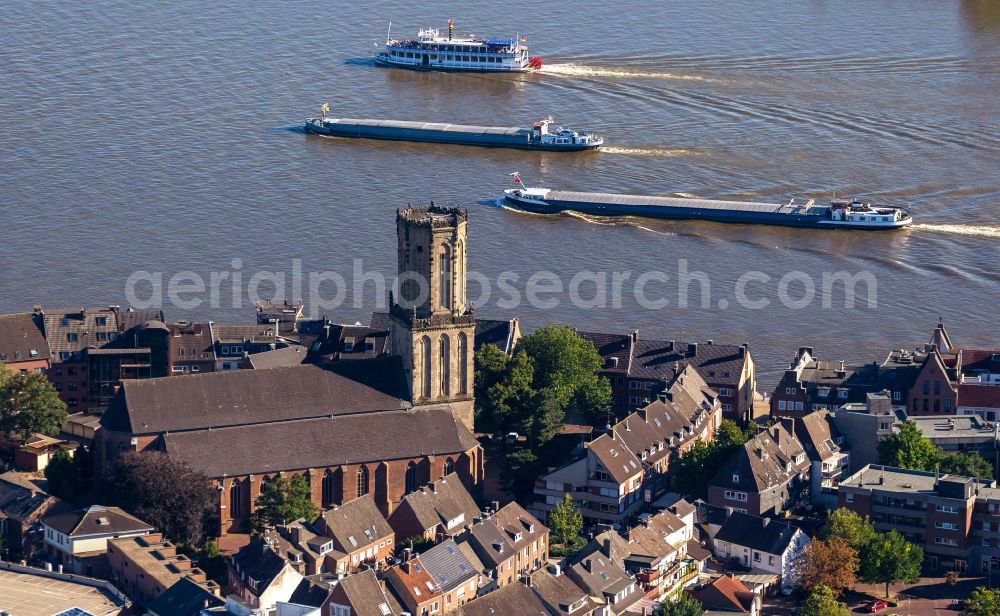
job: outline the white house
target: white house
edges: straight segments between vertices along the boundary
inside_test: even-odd
[[[109,539],[125,538],[149,534],[154,530],[152,526],[116,507],[93,506],[69,513],[50,516],[42,520],[46,553],[66,572],[94,577],[105,577],[108,571],[107,556],[107,543]]]
[[[797,587],[799,580],[795,564],[802,554],[809,542],[809,538],[800,529],[785,523],[738,512],[729,515],[713,538],[715,556],[721,560],[736,559],[740,565],[756,570],[780,575],[782,589]]]

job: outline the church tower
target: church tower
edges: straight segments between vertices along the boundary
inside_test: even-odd
[[[466,296],[467,240],[468,211],[457,208],[438,207],[432,204],[428,207],[410,207],[397,213],[398,267],[398,295],[390,298],[391,348],[402,360],[414,406],[447,405],[469,429],[473,428],[473,384],[475,316]]]

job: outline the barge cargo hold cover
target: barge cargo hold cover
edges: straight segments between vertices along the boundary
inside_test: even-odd
[[[484,126],[372,119],[334,118],[309,118],[304,126],[306,131],[330,136],[423,142],[552,151],[574,151],[594,149],[603,144],[602,137],[590,133],[583,133],[559,127],[554,131],[550,130],[551,120],[536,121],[530,128]]]

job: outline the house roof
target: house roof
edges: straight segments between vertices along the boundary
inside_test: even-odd
[[[303,363],[306,359],[307,351],[305,347],[297,345],[290,346],[254,354],[247,356],[247,361],[252,369],[268,369],[297,366]]]
[[[630,577],[622,566],[598,550],[585,556],[578,562],[569,568],[568,574],[582,587],[592,595],[600,597],[607,590],[625,581],[632,581]]]
[[[495,568],[515,553],[547,533],[548,529],[516,502],[512,501],[470,528],[470,540],[476,548],[476,553],[490,569]]]
[[[458,608],[454,613],[458,616],[497,616],[503,614],[508,614],[522,616],[549,616],[549,612],[541,601],[532,590],[520,583],[512,583],[478,598]]]
[[[475,326],[474,346],[477,351],[483,344],[492,344],[507,353],[512,352],[516,342],[515,337],[517,329],[517,319],[503,320],[477,319]]]
[[[734,452],[723,464],[720,469],[710,481],[709,485],[750,492],[758,492],[786,483],[809,467],[810,463],[800,442],[791,435],[782,425],[778,424],[759,434]],[[801,462],[794,462],[797,457]]]
[[[632,378],[671,380],[684,364],[692,364],[707,382],[738,385],[746,359],[744,348],[739,345],[708,343],[665,342],[639,339],[635,342],[629,374]]]
[[[419,605],[430,600],[436,596],[440,596],[441,590],[439,586],[423,565],[419,555],[409,561],[392,568],[389,573],[397,579],[399,584],[394,585],[395,590],[410,600],[414,605]]]
[[[123,381],[102,420],[102,426],[108,430],[136,434],[149,434],[255,424],[295,419],[408,408],[400,364],[396,358],[380,358],[355,362],[338,362],[326,367],[306,365],[266,370],[241,370],[200,374],[196,376],[172,377]]]
[[[966,407],[1000,409],[1000,387],[994,385],[972,384],[962,384],[958,386],[958,407]]]
[[[95,505],[69,513],[50,516],[43,519],[45,525],[69,537],[83,537],[95,535],[120,534],[149,532],[153,530],[152,526],[117,507],[107,507]]]
[[[210,328],[216,341],[222,343],[248,343],[266,344],[277,341],[277,334],[273,323],[259,324],[221,324],[213,323]]]
[[[835,438],[839,433],[829,420],[827,412],[815,411],[793,420],[795,436],[802,444],[809,458],[815,461],[827,460],[842,450],[835,442]]]
[[[0,314],[0,360],[8,364],[21,361],[42,360],[50,358],[49,346],[43,334],[41,316],[30,313],[18,313]]]
[[[473,518],[479,515],[479,507],[457,475],[453,473],[415,491],[407,494],[389,517],[390,521],[396,515],[403,515],[409,509],[421,527],[428,529],[441,525],[452,531],[473,524]],[[448,527],[449,522],[456,524],[454,529]]]
[[[168,433],[163,436],[166,452],[175,459],[183,461],[210,477],[232,476],[323,467],[342,464],[355,464],[432,455],[461,454],[479,446],[474,436],[448,409],[434,409],[361,414],[261,424],[219,429]],[[278,372],[283,369],[264,371],[241,371],[259,373]],[[201,377],[182,377],[194,380]],[[416,434],[422,438],[410,438]]]
[[[229,558],[230,565],[235,569],[241,580],[252,579],[257,583],[255,594],[259,597],[269,585],[285,567],[287,563],[259,536],[253,536],[250,542]]]
[[[373,570],[369,569],[346,577],[338,583],[341,589],[345,593],[356,616],[386,616],[390,614],[398,614],[402,611],[396,600],[389,594],[384,591]]]
[[[162,593],[147,606],[149,612],[158,616],[199,616],[203,608],[223,606],[225,602],[204,587],[187,577],[180,579]]]
[[[480,571],[468,557],[465,551],[461,550],[453,539],[449,539],[422,553],[417,557],[438,587],[444,592],[448,591],[479,575]]]
[[[587,448],[592,452],[611,477],[619,484],[624,484],[631,478],[642,472],[642,464],[629,448],[627,443],[616,437],[614,432],[603,435],[587,444]]]
[[[313,607],[321,607],[329,595],[330,587],[327,583],[303,578],[288,599],[288,603]]]
[[[24,524],[32,524],[45,514],[54,515],[67,512],[70,508],[64,502],[44,492],[20,473],[11,471],[0,475],[0,518],[7,518],[16,520]]]
[[[604,361],[603,366],[604,372],[624,375],[628,374],[631,356],[631,334],[612,334],[589,332],[576,332],[582,337],[593,344]]]
[[[390,536],[393,532],[379,510],[371,493],[347,502],[340,506],[323,512],[314,525],[331,538],[338,549],[349,554],[370,544]]]
[[[753,607],[754,594],[741,582],[729,576],[722,576],[692,591],[691,595],[707,609],[716,609],[728,611],[750,612]]]
[[[48,309],[43,311],[44,330],[47,342],[53,356],[58,357],[61,352],[75,353],[87,348],[98,348],[104,346],[120,333],[117,318],[117,312],[103,308]],[[99,319],[103,319],[103,325],[98,325]]]
[[[330,323],[312,346],[310,354],[327,359],[361,359],[381,356],[389,351],[389,329],[379,329],[358,324],[351,325]]]
[[[563,575],[556,576],[544,570],[540,570],[531,574],[530,580],[531,586],[543,601],[547,603],[562,614],[586,613],[595,607],[587,592],[580,588],[569,576]],[[568,607],[583,600],[587,600],[575,610],[570,611]]]
[[[715,541],[722,541],[770,554],[779,555],[784,553],[791,543],[798,529],[785,523],[734,511],[724,522],[715,536]]]

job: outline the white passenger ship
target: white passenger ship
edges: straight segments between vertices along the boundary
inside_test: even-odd
[[[374,61],[379,64],[404,67],[413,69],[491,72],[523,72],[540,69],[543,61],[537,56],[529,56],[524,37],[518,35],[514,37],[494,37],[483,39],[472,35],[462,38],[453,36],[453,22],[449,20],[447,37],[443,37],[437,29],[420,30],[416,39],[411,38],[397,40],[387,36],[385,47],[373,56]]]

